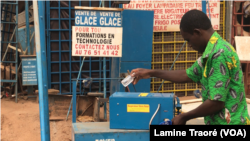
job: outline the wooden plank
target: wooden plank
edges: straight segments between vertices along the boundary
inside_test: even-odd
[[[21,59],[23,57],[28,57],[26,58],[31,57],[32,57],[32,58],[37,56],[35,55],[20,55]]]
[[[0,116],[0,130],[2,130],[3,126],[3,121],[4,117],[2,113]]]
[[[55,89],[48,89],[48,94],[51,95],[57,95],[59,92],[59,90]],[[37,90],[34,92],[38,94],[40,92]]]
[[[99,101],[102,102],[108,102],[109,99],[107,98],[99,98]]]
[[[125,9],[121,8],[109,8],[95,7],[89,7],[79,6],[75,6],[75,9],[89,10],[99,10],[112,11],[122,11]]]
[[[50,117],[49,120],[52,121],[61,121],[65,119],[64,117]]]
[[[93,118],[94,122],[99,122],[100,121],[99,116],[99,108],[98,104],[99,98],[96,97],[94,100],[94,106],[93,104],[94,109],[93,114]]]
[[[90,96],[99,96],[103,97],[104,93],[96,92],[88,92],[87,95]]]
[[[9,45],[8,46],[8,47],[14,50],[16,50],[16,47]],[[18,49],[18,52],[22,53],[20,49]]]

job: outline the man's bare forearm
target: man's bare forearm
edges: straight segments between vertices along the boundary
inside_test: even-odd
[[[207,100],[195,109],[189,112],[185,113],[182,114],[183,118],[187,121],[191,119],[199,117],[203,117],[211,115],[216,113],[220,111],[224,108],[224,102],[218,101],[216,101],[210,100],[209,99]]]
[[[162,70],[150,70],[149,74],[151,77],[155,77],[163,79],[167,81],[170,81],[176,83],[183,83],[192,82],[192,80],[187,76],[186,71],[187,70],[176,70],[172,71]]]

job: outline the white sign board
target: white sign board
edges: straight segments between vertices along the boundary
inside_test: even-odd
[[[78,26],[72,26],[72,56],[90,56],[95,57],[93,56],[100,57],[122,57],[122,27],[98,27]]]
[[[128,4],[124,4],[123,7],[124,9],[128,9],[153,10],[154,12],[154,29],[153,27],[154,32],[169,32],[180,31],[179,27],[182,16],[188,11],[192,9],[197,9],[202,11],[202,0],[150,0],[130,0],[132,1]],[[209,0],[209,6],[211,18],[212,25],[215,30],[219,30],[220,28],[220,1],[218,0]],[[207,14],[209,18],[209,16],[208,5],[207,7]]]
[[[246,36],[235,36],[236,50],[237,53],[240,61],[250,61],[250,37]]]

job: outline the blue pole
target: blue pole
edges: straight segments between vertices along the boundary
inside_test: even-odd
[[[26,25],[26,46],[28,49],[28,55],[31,55],[30,45],[29,40],[30,42],[30,37],[29,22],[29,6],[28,2],[30,1],[26,0],[25,3],[25,11]]]
[[[206,0],[202,0],[202,10],[206,15]]]
[[[39,105],[40,123],[41,137],[41,141],[50,141],[50,135],[49,114],[48,95],[48,91],[47,70],[46,53],[45,26],[45,1],[33,1],[34,18],[35,28],[36,46],[37,66],[38,81],[39,99]]]
[[[15,71],[17,74],[15,75],[16,79],[15,88],[15,101],[17,104],[17,98],[18,96],[17,97],[18,89],[18,75],[17,76],[18,73],[18,68],[17,70],[18,66],[18,62],[17,64],[18,58],[18,52],[17,47],[18,49],[18,44],[16,43],[16,58],[15,61],[16,61],[15,66]],[[15,33],[16,37],[16,41],[17,43],[18,39],[18,5],[16,5],[16,14],[17,12],[16,17],[16,28]],[[15,2],[18,3],[18,1]]]
[[[76,89],[77,85],[76,84],[76,80],[74,80],[72,81],[73,85],[73,97],[72,95],[73,100],[72,111],[72,123],[76,123]]]
[[[26,26],[26,48],[28,48],[28,55],[31,55],[30,42],[30,36],[29,21],[29,1],[27,0],[25,2],[25,12]],[[32,94],[33,92],[32,88],[34,88],[32,86],[28,86],[28,94]]]
[[[103,60],[103,74],[104,82],[103,80],[104,86],[104,98],[106,98],[106,57],[104,57]],[[106,116],[106,101],[104,104],[104,119],[108,118]]]

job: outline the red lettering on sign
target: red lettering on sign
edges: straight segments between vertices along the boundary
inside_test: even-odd
[[[171,20],[171,25],[174,24],[180,24],[180,20]]]
[[[92,30],[92,32],[101,32],[101,28],[91,28]]]
[[[218,30],[219,28],[219,26],[218,25],[214,25],[213,29],[214,27],[214,30]]]
[[[75,44],[75,49],[78,49],[78,44]]]
[[[162,30],[166,31],[167,30],[167,26],[154,26],[153,29],[154,27],[154,31],[164,31]]]

